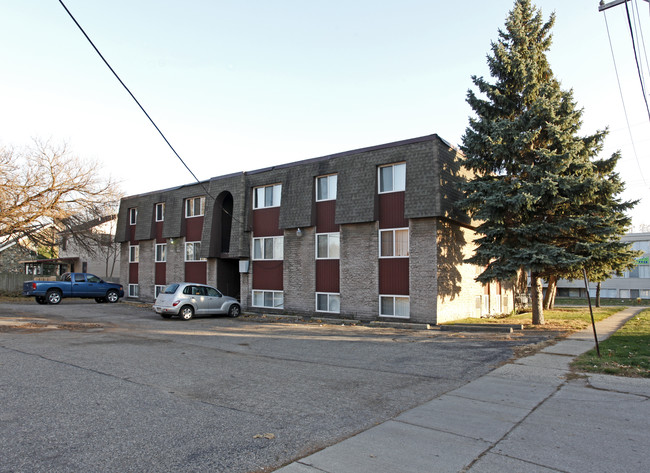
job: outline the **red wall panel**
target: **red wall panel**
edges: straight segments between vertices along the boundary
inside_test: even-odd
[[[165,222],[155,222],[156,239],[156,243],[165,243],[165,239],[162,237],[163,223]]]
[[[166,263],[162,262],[163,263],[155,263],[155,284],[158,285],[166,285]]]
[[[204,217],[194,217],[185,219],[186,225],[186,241],[200,241],[202,237],[202,231],[203,227]]]
[[[380,294],[395,295],[409,295],[409,258],[385,258],[379,260],[379,290]]]
[[[405,192],[393,192],[395,193],[381,194],[379,196],[379,227],[383,229],[388,228],[404,228],[409,226],[409,222],[404,216],[404,210]]]
[[[316,233],[330,233],[339,231],[339,225],[335,224],[336,200],[332,200],[330,201],[316,202]]]
[[[207,264],[204,260],[199,262],[185,262],[185,282],[192,282],[202,284],[206,284],[207,282],[206,266]]]
[[[283,261],[253,261],[253,289],[275,290],[279,291],[283,290]]]
[[[274,207],[272,208],[253,210],[253,229],[255,237],[274,236],[283,236],[283,230],[279,228],[279,221],[280,207]]]
[[[128,283],[133,284],[137,284],[138,282],[138,263],[129,263],[129,279]]]
[[[316,260],[316,292],[321,292],[340,293],[340,260]]]

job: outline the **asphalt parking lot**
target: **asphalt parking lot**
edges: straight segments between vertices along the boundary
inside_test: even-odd
[[[271,322],[249,318],[208,317],[187,321],[161,319],[148,308],[124,303],[104,304],[78,300],[65,300],[58,306],[41,306],[32,301],[0,304],[0,472],[109,471],[267,472],[366,429],[465,384],[511,359],[514,351],[552,337],[553,333],[479,334],[303,323]]]

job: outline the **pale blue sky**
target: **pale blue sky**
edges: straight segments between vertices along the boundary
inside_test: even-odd
[[[63,0],[91,38],[199,178],[250,170],[435,133],[453,144],[459,144],[471,111],[464,100],[473,75],[487,75],[486,55],[513,4],[513,0],[419,1],[319,1],[295,0],[241,1]],[[34,137],[67,142],[76,154],[102,162],[106,172],[117,178],[128,195],[189,183],[193,180],[87,42],[57,0],[0,0],[0,61],[3,71],[0,81],[0,145],[24,146]],[[616,80],[603,14],[598,12],[598,0],[538,0],[546,19],[554,10],[557,18],[549,60],[564,89],[573,88],[576,100],[584,110],[584,133],[610,126],[605,154],[620,148],[624,156],[618,171],[627,184],[626,199],[642,199],[633,216],[635,225],[650,224],[650,121],[642,101],[623,5],[609,10],[607,15],[638,159],[633,152]],[[634,0],[641,11],[646,43],[650,48],[650,15],[647,1]]]

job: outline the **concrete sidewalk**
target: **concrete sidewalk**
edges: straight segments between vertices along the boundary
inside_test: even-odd
[[[650,379],[626,378],[604,375],[571,376],[568,366],[574,357],[595,347],[591,327],[531,356],[515,360],[468,384],[357,435],[277,470],[281,473],[423,473],[456,472],[486,473],[519,472],[545,473],[558,472],[579,473],[650,472]],[[644,308],[624,310],[597,324],[598,339],[603,341]]]

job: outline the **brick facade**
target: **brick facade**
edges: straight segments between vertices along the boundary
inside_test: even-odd
[[[205,281],[225,291],[225,287],[239,296],[243,310],[261,313],[288,313],[325,316],[316,310],[316,286],[334,288],[324,293],[340,302],[340,311],[333,310],[334,316],[364,320],[393,320],[380,315],[380,287],[394,289],[395,304],[409,302],[408,315],[395,320],[435,324],[445,321],[499,311],[506,312],[510,307],[504,301],[512,300],[511,289],[504,284],[484,286],[473,281],[480,269],[462,262],[471,253],[474,236],[471,221],[457,210],[455,203],[461,196],[459,185],[465,178],[458,151],[436,135],[422,137],[249,172],[217,177],[205,182],[124,198],[120,207],[116,240],[121,241],[128,260],[128,241],[139,241],[141,246],[138,273],[141,300],[153,300],[154,284],[153,242],[157,239],[167,241],[166,283],[185,280],[188,276],[185,261],[185,242],[189,232],[200,237],[200,257],[207,259]],[[340,257],[325,261],[316,259],[316,227],[319,216],[315,199],[315,181],[318,176],[337,175],[336,199],[329,206],[329,224],[340,237]],[[383,228],[408,228],[410,255],[387,260],[379,258],[379,239],[380,221]],[[396,163],[405,163],[405,187],[396,198],[378,194],[378,168]],[[272,237],[283,234],[283,258],[267,260],[250,258],[254,238]],[[282,202],[263,211],[253,209],[253,192],[256,187],[280,185]],[[273,292],[283,300],[283,308],[252,307],[253,289]],[[185,200],[205,196],[205,214],[189,228],[185,216]],[[154,208],[157,203],[165,203],[165,218],[162,224],[155,222]],[[138,208],[138,221],[134,229],[128,222],[129,208]],[[128,281],[128,262],[122,256],[122,281]],[[392,274],[399,274],[399,284],[389,280]],[[271,232],[269,217],[276,223]],[[392,209],[399,209],[399,215],[392,215]],[[201,228],[193,227],[200,220]]]

